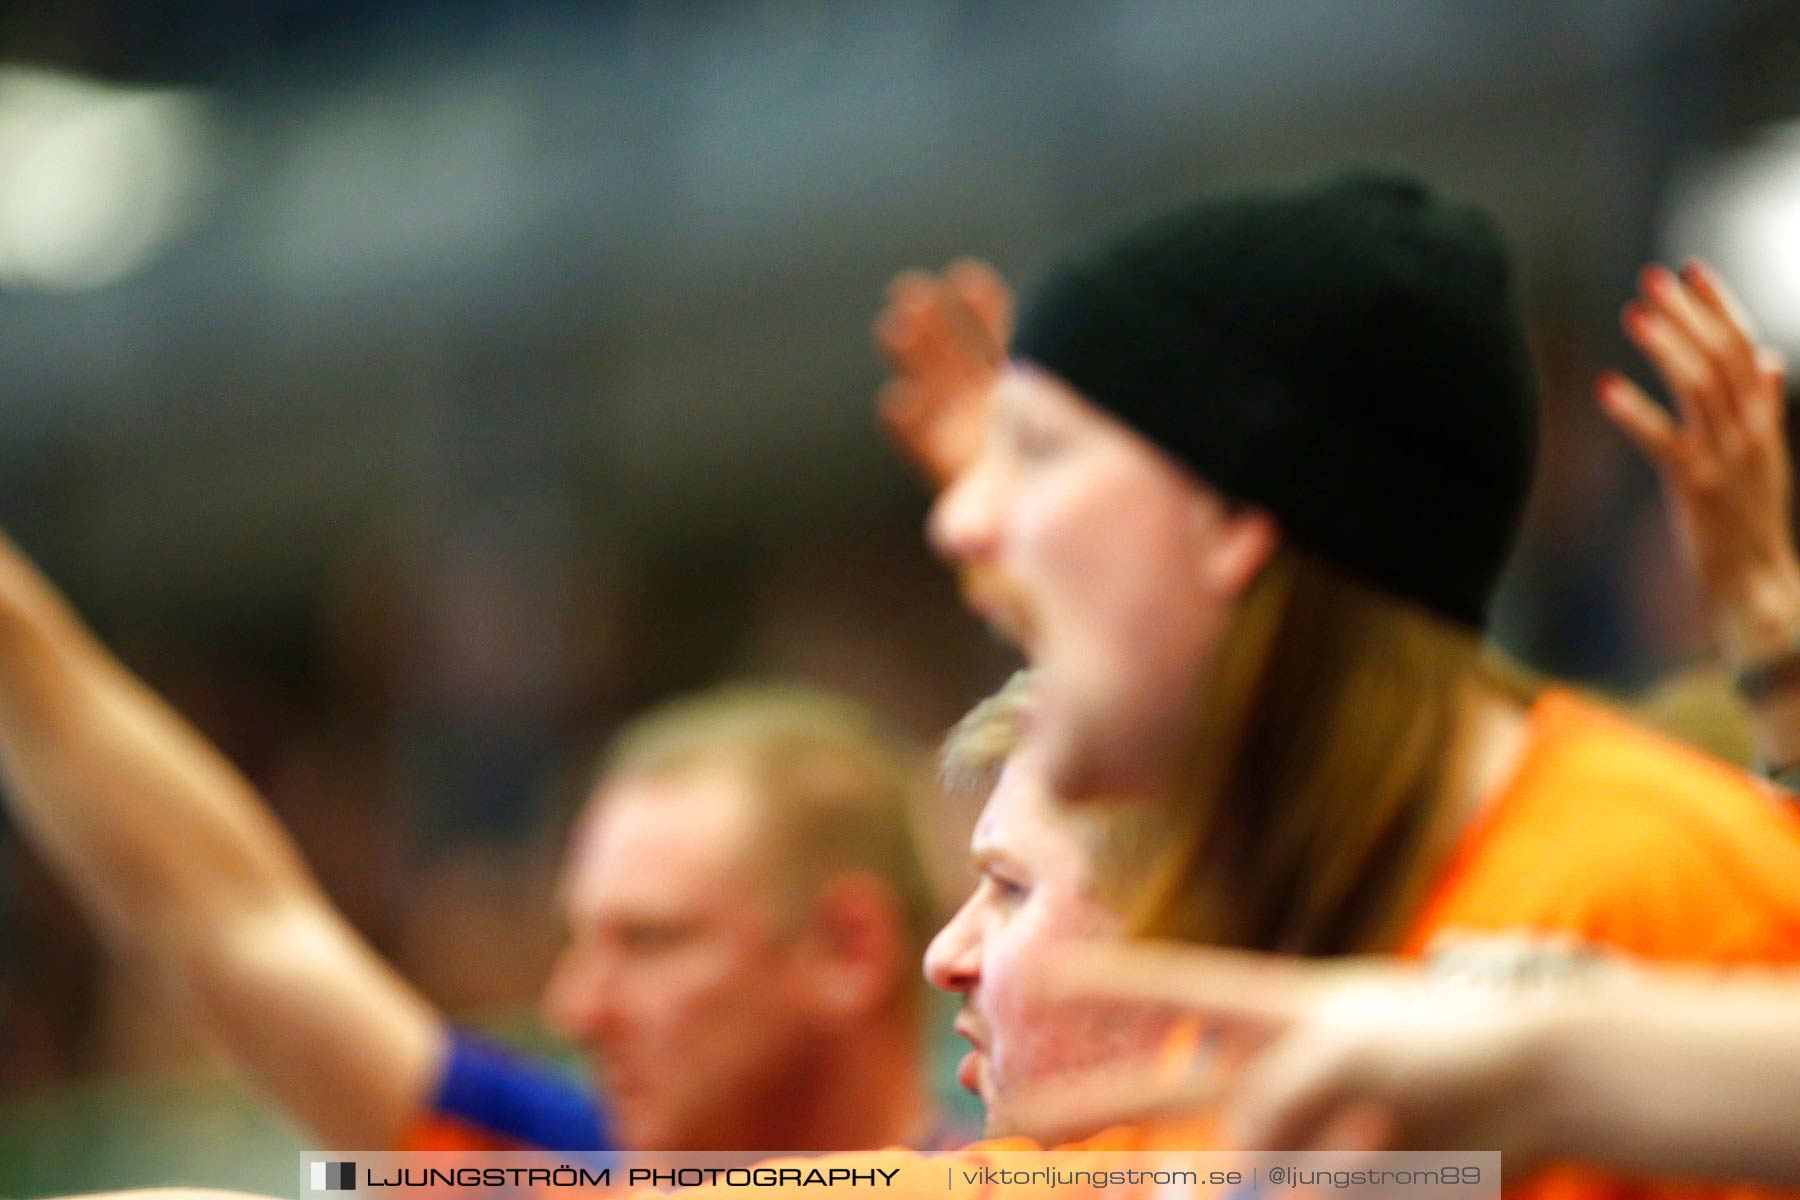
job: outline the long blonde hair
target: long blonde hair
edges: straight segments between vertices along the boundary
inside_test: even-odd
[[[1181,794],[1156,812],[1158,845],[1136,922],[1144,934],[1314,956],[1389,949],[1421,898],[1430,867],[1453,834],[1443,800],[1460,751],[1460,730],[1472,690],[1486,686],[1526,703],[1535,687],[1523,674],[1485,654],[1477,634],[1361,583],[1303,551],[1284,547],[1271,561],[1234,612],[1201,687]]]

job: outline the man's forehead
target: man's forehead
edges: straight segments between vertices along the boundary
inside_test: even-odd
[[[705,879],[728,876],[735,887],[756,859],[762,840],[759,808],[749,782],[738,769],[720,766],[604,782],[577,825],[564,871],[563,890],[571,899],[595,894],[596,890],[670,892],[693,887]]]
[[[1005,764],[976,822],[971,840],[971,850],[978,855],[1071,832],[1071,818],[1053,799],[1042,776],[1029,757],[1016,753]]]

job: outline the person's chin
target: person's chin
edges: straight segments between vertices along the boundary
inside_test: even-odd
[[[1019,1112],[1001,1095],[985,1102],[983,1139],[1025,1138],[1047,1148],[1061,1139],[1056,1132],[1042,1127],[1030,1119],[1026,1113]]]
[[[1058,796],[1073,795],[1071,787],[1080,783],[1086,774],[1088,754],[1083,745],[1085,722],[1079,719],[1079,710],[1056,693],[1052,685],[1047,684],[1035,704],[1028,735],[1043,783]]]
[[[983,1138],[989,1140],[1017,1136],[1019,1131],[1003,1105],[984,1100]]]
[[[1112,710],[1098,705],[1086,716],[1072,714],[1047,753],[1046,775],[1058,797],[1078,801],[1102,798],[1112,801],[1127,801],[1160,795],[1169,782],[1168,765],[1177,759],[1178,743],[1173,729],[1144,729],[1144,715]]]

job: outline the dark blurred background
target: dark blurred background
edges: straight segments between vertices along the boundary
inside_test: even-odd
[[[1632,688],[1707,650],[1690,587],[1672,557],[1651,477],[1591,408],[1590,381],[1602,364],[1631,365],[1615,316],[1647,256],[1712,253],[1769,329],[1800,351],[1800,124],[1800,9],[1779,0],[1514,0],[1498,2],[931,0],[558,3],[547,0],[42,0],[0,4],[0,520],[70,593],[108,641],[228,750],[269,794],[342,905],[437,1001],[463,1015],[528,1012],[557,935],[549,899],[558,813],[581,788],[589,751],[624,714],[671,692],[740,673],[799,677],[846,689],[928,738],[1001,678],[1008,662],[962,614],[917,536],[926,500],[874,431],[868,323],[896,269],[979,253],[1022,280],[1078,233],[1194,189],[1363,161],[1408,167],[1497,213],[1516,248],[1545,384],[1546,452],[1539,496],[1503,609],[1502,641],[1531,663],[1609,688]],[[0,826],[0,1192],[192,1178],[290,1188],[285,1133],[201,1074],[177,1022],[98,954],[66,900]],[[272,1174],[245,1174],[251,1146],[269,1150]]]

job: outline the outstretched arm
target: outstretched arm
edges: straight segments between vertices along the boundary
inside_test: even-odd
[[[1427,976],[1415,967],[1376,960],[1321,962],[1188,946],[1125,944],[1093,947],[1065,959],[1050,982],[1065,994],[1174,1007],[1198,1017],[1211,1037],[1234,1047],[1230,1068],[1194,1082],[1151,1074],[1114,1081],[1114,1095],[1131,1095],[1137,1110],[1219,1105],[1246,1148],[1363,1150],[1498,1149],[1512,1172],[1570,1158],[1639,1175],[1800,1184],[1800,1143],[1793,1138],[1792,1115],[1800,1104],[1799,974],[1601,971],[1530,990],[1480,989]]]
[[[448,1041],[444,1021],[358,935],[324,895],[278,823],[248,782],[203,737],[102,647],[53,587],[11,542],[0,536],[0,762],[5,798],[23,832],[93,916],[110,943],[160,976],[196,1025],[245,1074],[330,1145],[347,1148],[389,1148],[427,1100]]]

